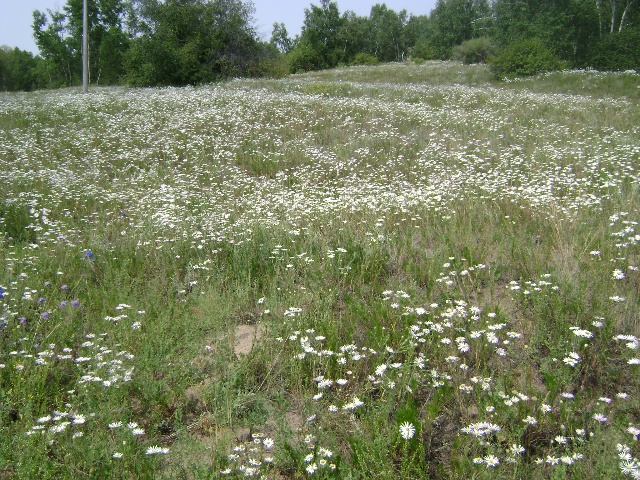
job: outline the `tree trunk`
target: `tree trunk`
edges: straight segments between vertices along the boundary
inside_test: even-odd
[[[618,32],[620,33],[622,30],[627,16],[631,6],[635,3],[636,0],[627,0],[627,3],[622,15],[619,26],[619,28]]]
[[[610,0],[611,6],[612,8],[611,25],[610,33],[614,33],[615,31],[616,12],[617,8],[617,0]]]
[[[601,36],[603,32],[603,28],[602,7],[602,0],[595,0],[599,21],[599,32],[600,36]]]

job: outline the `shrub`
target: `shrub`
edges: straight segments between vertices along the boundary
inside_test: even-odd
[[[632,69],[638,71],[640,70],[640,30],[628,29],[619,33],[611,34],[602,37],[594,46],[591,54],[590,65],[600,71],[622,71]]]
[[[377,65],[379,62],[378,58],[374,56],[367,53],[363,52],[356,54],[353,60],[352,65]]]
[[[299,73],[326,68],[327,64],[323,59],[320,53],[313,49],[311,45],[302,42],[295,47],[286,55],[289,66],[290,73]]]
[[[412,49],[411,53],[413,58],[415,59],[430,60],[439,59],[438,51],[428,39],[420,38],[416,43]]]
[[[492,73],[498,78],[512,78],[524,76],[532,76],[543,72],[560,70],[564,67],[563,63],[544,43],[541,39],[535,38],[531,38],[518,41],[503,50],[500,54],[489,61]]]
[[[453,58],[466,64],[487,63],[496,53],[496,48],[490,38],[486,37],[479,37],[466,41],[454,48]]]

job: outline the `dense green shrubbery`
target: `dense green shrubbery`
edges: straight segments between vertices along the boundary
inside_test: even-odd
[[[324,62],[320,54],[309,45],[304,43],[300,43],[287,54],[287,59],[289,64],[289,68],[292,73],[299,73],[316,70],[324,68]]]
[[[433,45],[429,40],[425,38],[420,38],[416,43],[412,49],[411,52],[414,59],[431,60],[439,58],[437,49]]]
[[[454,48],[454,59],[461,61],[465,64],[486,63],[496,54],[497,48],[489,37],[479,37],[464,42],[460,45]]]
[[[524,76],[530,76],[545,72],[559,70],[563,68],[563,62],[545,45],[543,41],[537,38],[531,38],[518,41],[506,48],[497,56],[490,60],[491,69],[493,74],[498,78],[512,78]]]
[[[40,62],[29,52],[20,50],[17,48],[11,49],[5,46],[0,47],[0,90],[11,91],[30,91],[37,87],[34,71]]]
[[[379,63],[378,58],[374,56],[367,53],[363,52],[356,54],[352,63],[352,64],[357,65],[375,65]]]
[[[596,44],[593,49],[591,59],[591,66],[602,71],[607,71],[640,70],[640,30],[628,29],[616,34],[612,34],[602,37]]]

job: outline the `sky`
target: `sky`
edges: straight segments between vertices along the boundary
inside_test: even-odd
[[[34,10],[39,10],[44,12],[48,9],[61,11],[67,0],[0,0],[0,46],[16,47],[37,54],[38,50],[32,35],[32,14]],[[255,25],[258,32],[264,40],[269,40],[274,22],[280,22],[285,24],[290,37],[299,34],[304,20],[304,10],[312,4],[320,5],[320,0],[254,0],[255,12]],[[386,3],[387,7],[396,11],[406,10],[410,13],[417,15],[429,14],[437,0],[336,0],[341,14],[348,10],[354,11],[357,15],[368,16],[372,5],[379,3]]]

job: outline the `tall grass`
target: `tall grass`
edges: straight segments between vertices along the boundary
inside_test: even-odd
[[[595,478],[637,475],[639,303],[638,167],[640,136],[635,73],[567,72],[507,83],[494,82],[485,67],[442,62],[337,69],[274,80],[237,80],[219,85],[179,89],[96,89],[88,96],[73,90],[4,95],[0,104],[0,343],[0,476],[15,478],[569,478]]]

